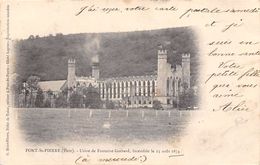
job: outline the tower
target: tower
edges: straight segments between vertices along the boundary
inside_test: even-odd
[[[190,88],[190,54],[182,54],[182,78],[184,86],[184,88]]]
[[[69,59],[68,62],[68,73],[67,80],[68,88],[70,88],[74,86],[75,84],[76,79],[75,68],[75,59]]]
[[[98,56],[94,56],[92,59],[92,77],[94,77],[97,81],[99,78],[99,60]]]
[[[158,58],[157,75],[157,81],[156,96],[159,101],[163,104],[167,104],[167,76],[168,71],[167,54],[167,50],[163,49],[159,49],[158,52]]]

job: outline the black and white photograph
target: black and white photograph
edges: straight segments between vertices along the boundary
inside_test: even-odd
[[[172,28],[146,31],[99,33],[88,33],[64,35],[60,33],[42,37],[30,35],[27,39],[17,40],[15,44],[16,58],[13,89],[14,106],[17,112],[17,119],[26,141],[37,143],[50,143],[66,139],[90,142],[94,140],[125,142],[134,142],[179,139],[192,113],[199,110],[198,103],[199,97],[197,81],[198,77],[198,49],[196,45],[196,34],[191,27]]]
[[[23,1],[9,0],[1,0],[0,5],[0,156],[0,165],[161,165],[259,165],[259,122],[260,52],[259,48],[260,42],[259,0],[222,0],[145,0],[140,1],[132,0],[68,0],[64,1],[52,0]]]

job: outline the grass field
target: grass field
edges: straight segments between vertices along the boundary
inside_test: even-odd
[[[62,140],[89,141],[98,141],[102,140],[122,142],[127,141],[141,141],[164,140],[174,136],[178,136],[185,128],[188,122],[191,112],[187,111],[165,111],[143,110],[139,109],[131,110],[100,110],[78,109],[37,109],[34,108],[30,109],[17,109],[17,117],[20,129],[28,142],[47,143]]]

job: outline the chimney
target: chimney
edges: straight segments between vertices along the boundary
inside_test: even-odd
[[[97,81],[100,77],[99,72],[99,57],[98,56],[94,56],[92,59],[92,77],[94,77]]]

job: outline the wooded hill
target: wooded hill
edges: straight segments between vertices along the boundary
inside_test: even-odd
[[[192,85],[197,78],[198,64],[198,51],[195,44],[197,43],[195,35],[191,28],[187,27],[183,27],[181,28],[176,28],[146,31],[128,32],[106,33],[90,33],[72,34],[68,35],[58,34],[54,36],[50,35],[45,37],[31,36],[28,39],[16,41],[15,46],[16,56],[15,73],[25,81],[30,75],[35,75],[39,76],[41,80],[55,80],[66,79],[67,75],[67,60],[72,57],[76,59],[76,72],[77,76],[91,76],[91,59],[98,54],[100,63],[100,73],[101,77],[134,76],[156,74],[157,66],[157,55],[158,45],[162,44],[169,49],[169,56],[168,61],[172,64],[181,64],[181,53],[191,53],[191,63]]]

